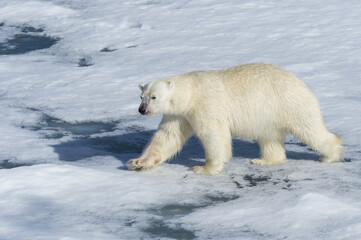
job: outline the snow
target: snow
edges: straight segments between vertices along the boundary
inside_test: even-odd
[[[129,1],[14,0],[10,1],[0,0],[0,132],[0,239],[8,240],[35,239],[296,239],[358,239],[361,234],[361,157],[361,86],[359,77],[361,57],[360,39],[361,35],[361,4],[357,1],[235,1],[188,1],[139,0]],[[329,130],[343,137],[345,160],[341,163],[327,165],[318,163],[318,155],[289,135],[285,140],[289,161],[281,166],[263,167],[250,165],[249,160],[257,156],[259,149],[253,141],[234,140],[234,159],[227,165],[225,173],[217,176],[198,176],[189,171],[191,167],[204,161],[203,149],[197,140],[192,138],[177,157],[154,170],[145,172],[129,172],[125,166],[126,161],[137,156],[150,138],[162,116],[147,118],[138,115],[139,93],[138,84],[164,77],[200,69],[220,69],[246,63],[259,61],[277,64],[294,73],[309,86],[319,100],[325,123]]]

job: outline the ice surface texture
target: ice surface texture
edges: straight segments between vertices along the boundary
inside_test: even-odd
[[[361,156],[361,93],[360,74],[361,4],[357,1],[226,1],[214,0],[206,1],[118,0],[90,1],[52,0],[48,1],[0,0],[0,147],[0,239],[12,240],[31,239],[348,239],[358,239],[361,234]],[[253,141],[234,140],[234,157],[223,175],[209,177],[195,175],[188,169],[204,161],[203,150],[197,139],[192,138],[178,156],[153,171],[139,173],[126,171],[125,161],[138,155],[152,135],[160,120],[160,116],[149,118],[138,116],[139,94],[138,84],[168,76],[201,69],[221,69],[250,62],[269,62],[280,66],[297,75],[318,96],[326,127],[344,139],[345,162],[329,165],[317,163],[318,155],[290,136],[285,139],[289,163],[280,166],[264,167],[249,165],[248,160],[258,156],[259,147]]]

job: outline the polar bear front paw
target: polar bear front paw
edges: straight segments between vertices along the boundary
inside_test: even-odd
[[[212,175],[221,173],[223,170],[223,166],[217,167],[211,167],[204,165],[206,166],[194,166],[192,169],[193,172],[197,174],[204,175]]]
[[[127,165],[128,169],[133,170],[140,170],[142,167],[143,166],[141,162],[142,162],[141,159],[132,159],[130,160],[126,163],[126,167]]]
[[[130,160],[126,163],[127,167],[131,170],[143,170],[150,169],[156,166],[153,165],[155,164],[151,164],[149,160],[137,158],[136,159],[132,159]]]

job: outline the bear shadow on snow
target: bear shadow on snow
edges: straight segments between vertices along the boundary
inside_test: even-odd
[[[135,132],[129,132],[121,135],[101,137],[88,137],[90,136],[78,137],[70,141],[61,143],[53,146],[54,152],[59,155],[59,160],[74,162],[97,156],[112,156],[119,160],[125,165],[128,160],[139,156],[151,138],[155,131],[139,131]],[[167,162],[171,164],[177,164],[191,167],[199,164],[204,161],[205,156],[203,147],[199,140],[193,136],[187,142],[181,151],[177,155]],[[238,139],[233,139],[233,157],[250,159],[257,158],[260,150],[256,141],[246,141]],[[287,151],[287,157],[291,160],[299,159],[317,161],[320,155],[310,151],[306,152]],[[122,169],[126,169],[126,166],[119,168]]]

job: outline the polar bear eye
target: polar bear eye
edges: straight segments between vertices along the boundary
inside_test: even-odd
[[[157,98],[154,96],[152,97],[150,98],[154,100]]]

